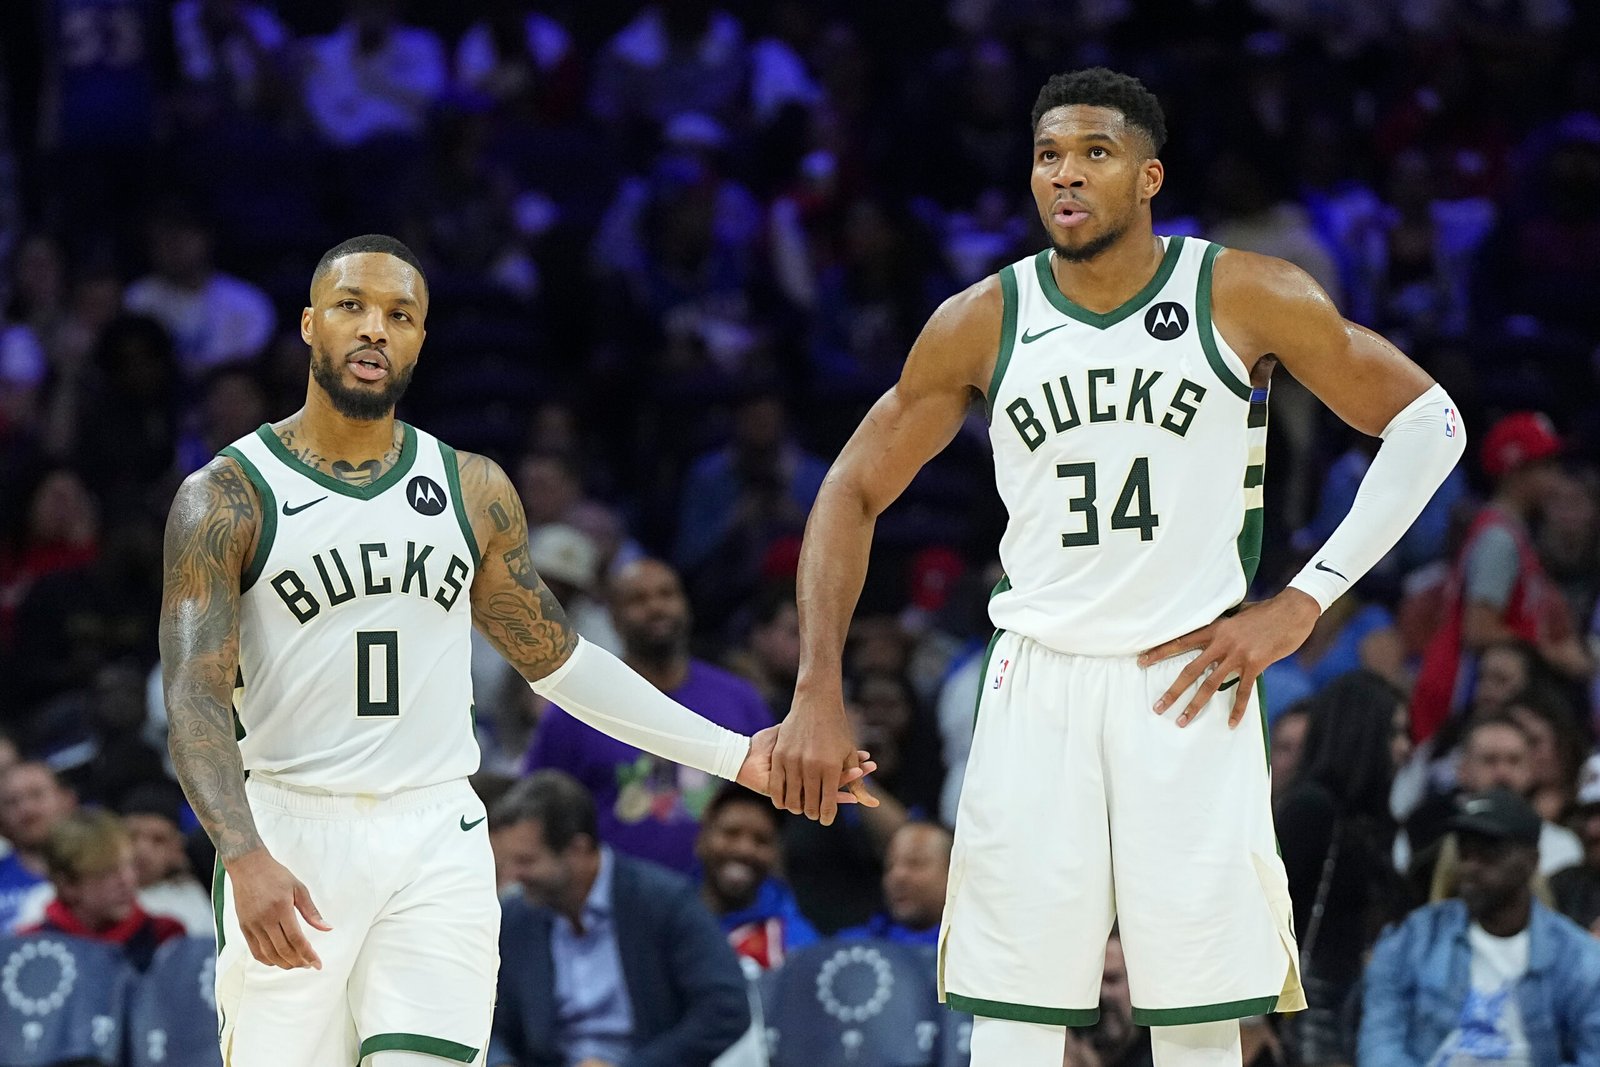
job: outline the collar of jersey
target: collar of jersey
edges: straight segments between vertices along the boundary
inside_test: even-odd
[[[1142,309],[1164,286],[1175,268],[1185,240],[1183,236],[1168,237],[1163,258],[1156,272],[1145,286],[1126,302],[1106,313],[1098,313],[1085,308],[1066,297],[1057,285],[1051,266],[1052,249],[1046,248],[1034,258],[1040,287],[1053,307],[1069,317],[1099,329],[1104,329],[1122,321]]]
[[[288,450],[269,424],[264,424],[255,432],[272,453],[285,465],[327,489],[345,496],[363,500],[372,499],[399,481],[413,466],[416,456],[416,431],[408,424],[399,421],[402,432],[402,444],[399,458],[391,468],[376,480],[365,485],[349,484],[305,463]]]

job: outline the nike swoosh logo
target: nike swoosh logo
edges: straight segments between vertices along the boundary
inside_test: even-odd
[[[1326,565],[1324,561],[1319,560],[1315,565],[1315,569],[1331,573],[1344,580],[1350,580],[1340,572]]]
[[[462,816],[460,822],[460,829],[463,831],[468,831],[486,820],[486,816],[480,818],[470,823],[466,821],[465,816]]]
[[[325,496],[298,506],[292,506],[285,502],[282,509],[282,514],[286,516],[291,516],[303,511],[328,498]]]
[[[1020,341],[1024,344],[1031,343],[1063,327],[1068,324],[1063,323],[1037,333],[1030,333],[1026,329]]]

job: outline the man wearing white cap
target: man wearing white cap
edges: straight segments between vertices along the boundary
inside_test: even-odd
[[[1584,853],[1582,862],[1553,875],[1550,880],[1550,887],[1558,910],[1600,937],[1600,751],[1589,758],[1581,773],[1573,825],[1583,845]]]

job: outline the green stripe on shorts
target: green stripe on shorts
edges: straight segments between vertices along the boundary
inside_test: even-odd
[[[1275,995],[1266,997],[1198,1006],[1164,1009],[1145,1009],[1135,1006],[1132,1010],[1133,1021],[1136,1025],[1149,1026],[1170,1026],[1241,1019],[1273,1012],[1276,1008],[1279,997]]]
[[[224,927],[224,912],[225,868],[218,857],[214,862],[214,869],[211,896],[215,920],[217,950],[219,956],[225,944]]]
[[[478,1053],[477,1048],[435,1037],[405,1033],[389,1033],[371,1036],[360,1044],[357,1064],[373,1053],[387,1051],[410,1051],[436,1056],[449,1061],[463,1063],[472,1063]]]
[[[947,992],[946,1003],[952,1009],[983,1017],[1066,1027],[1086,1027],[1097,1023],[1100,1013],[1099,1008],[1073,1009],[1053,1008],[982,999]]]

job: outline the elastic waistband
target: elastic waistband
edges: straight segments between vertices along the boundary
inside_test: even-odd
[[[463,797],[477,798],[466,778],[386,794],[334,794],[311,791],[274,781],[254,773],[246,782],[246,792],[252,806],[261,806],[303,817],[330,819],[367,818],[399,814],[459,801]]]

